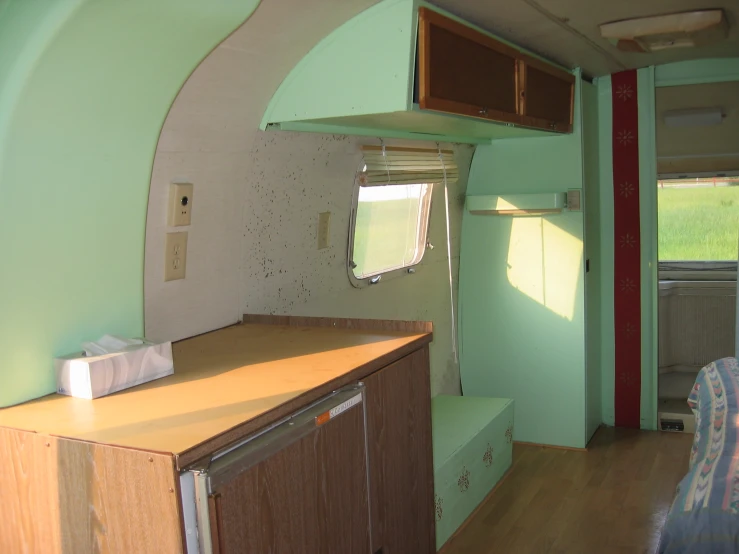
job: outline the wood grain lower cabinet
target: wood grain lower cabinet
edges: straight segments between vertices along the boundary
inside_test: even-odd
[[[176,476],[171,456],[120,448],[5,428],[0,428],[0,554],[60,554],[125,553],[150,554],[177,553],[182,551],[182,536],[178,505]]]
[[[431,431],[431,411],[428,349],[424,348],[365,378],[367,402],[373,544],[373,551],[385,554],[423,554],[436,552],[435,538],[433,463]]]
[[[189,339],[201,363],[170,379],[91,402],[53,396],[0,414],[0,553],[5,554],[430,554],[434,552],[433,473],[429,379],[428,332],[373,331],[261,325],[224,329],[209,337]],[[256,402],[267,407],[252,414],[278,414],[243,433],[234,433],[233,423],[248,425],[249,417],[221,422],[224,415]],[[171,448],[171,427],[178,428],[178,438],[205,426],[216,431],[191,442],[203,453],[183,463],[183,450]],[[90,431],[93,412],[121,400],[142,422],[122,424],[120,418],[98,419],[95,434]],[[194,398],[184,405],[178,391],[192,381],[208,392],[208,409],[193,409]],[[223,397],[250,384],[265,387],[244,402],[223,402]],[[7,425],[16,409],[30,418],[26,430]],[[296,386],[309,370],[328,379],[314,378],[312,389]],[[278,337],[281,348],[258,350],[266,335]],[[54,422],[70,412],[76,424],[57,428]],[[113,442],[129,435],[135,428],[137,441],[121,447]],[[234,364],[224,372],[224,348]],[[150,448],[150,434],[155,432],[160,448]],[[234,438],[227,441],[218,437],[229,432]],[[213,355],[202,354],[214,344]],[[173,400],[160,406],[163,396]],[[286,348],[294,354],[285,361]]]
[[[221,554],[302,554],[308,552],[331,554],[370,553],[369,520],[364,407],[361,402],[323,423],[318,418],[342,402],[340,398],[330,405],[316,407],[304,415],[270,432],[244,447],[246,452],[234,452],[227,463],[236,476],[218,479],[220,469],[216,461],[211,480],[213,484],[209,505],[213,550]],[[230,468],[221,466],[227,474]],[[261,458],[266,449],[266,459]]]

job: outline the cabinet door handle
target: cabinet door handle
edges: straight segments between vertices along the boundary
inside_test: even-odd
[[[479,110],[479,114],[482,115],[486,115],[488,114],[488,110],[487,108],[483,108]]]

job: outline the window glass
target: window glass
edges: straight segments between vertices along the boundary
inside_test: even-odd
[[[432,190],[432,184],[394,184],[381,186],[359,186],[358,199],[353,236],[352,260],[354,277],[360,279],[411,266],[420,262],[425,251]]]
[[[714,178],[703,178],[664,180],[658,182],[658,203],[659,261],[736,261],[739,237],[739,177],[718,177]]]

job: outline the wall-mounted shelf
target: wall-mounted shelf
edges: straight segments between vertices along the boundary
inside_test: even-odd
[[[518,194],[467,196],[466,207],[468,212],[473,215],[518,216],[550,215],[562,212],[567,206],[567,193],[539,193],[535,194]]]
[[[261,123],[261,129],[274,128],[284,130],[482,143],[501,138],[542,136],[571,131],[574,75],[420,0],[385,0],[363,12],[323,39],[294,68],[272,98]],[[506,52],[507,57],[496,72],[480,71],[474,61],[479,52],[486,52],[491,62]],[[450,40],[460,48],[443,47]]]

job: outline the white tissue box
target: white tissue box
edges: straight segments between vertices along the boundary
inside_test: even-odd
[[[171,342],[157,344],[145,342],[142,344],[127,348],[120,352],[91,356],[87,356],[82,352],[54,359],[57,381],[57,393],[87,399],[93,399],[173,374],[174,370]]]

